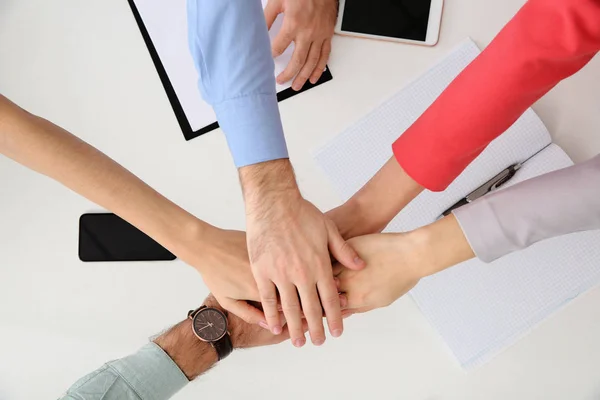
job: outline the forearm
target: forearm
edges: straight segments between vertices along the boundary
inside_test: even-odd
[[[210,344],[199,340],[193,333],[191,320],[186,319],[175,326],[165,333],[154,339],[154,343],[161,347],[177,365],[190,381],[212,368],[218,361],[217,354]]]
[[[274,64],[267,27],[260,0],[188,0],[188,11],[189,47],[199,75],[199,88],[204,100],[213,106],[220,125],[224,132],[235,164],[238,168],[254,164],[288,157],[287,149],[278,107],[274,73]]]
[[[450,215],[439,220],[431,224],[411,232],[407,233],[413,246],[422,269],[419,274],[423,277],[435,274],[460,263],[476,257],[460,226],[454,215]]]
[[[83,377],[70,387],[61,399],[66,400],[168,400],[192,380],[210,369],[217,361],[216,351],[209,344],[201,341],[192,334],[191,321],[185,320],[170,329],[155,339],[153,343],[148,343],[135,353],[121,359],[111,361],[95,371]]]
[[[19,163],[53,179],[97,204],[115,213],[152,237],[175,254],[179,252],[186,239],[204,234],[208,237],[210,230],[215,228],[199,220],[164,197],[117,163],[88,144],[61,128],[20,108],[3,97],[0,97],[0,152]]]
[[[352,237],[374,233],[381,232],[398,213],[409,203],[423,191],[423,187],[414,181],[400,166],[393,156],[388,161],[369,182],[340,208],[347,209],[343,212],[350,218],[353,218],[351,226],[346,229],[341,229],[345,237]],[[344,221],[336,221],[338,225],[345,226]]]
[[[537,242],[554,237],[581,231],[600,229],[600,155],[586,162],[546,174],[520,183],[484,197],[473,203],[459,209],[454,212],[468,240],[479,258],[486,262],[490,262],[509,253],[523,249]]]
[[[239,169],[239,175],[245,201],[247,213],[252,213],[264,211],[266,213],[275,201],[298,200],[301,196],[295,178],[294,172],[289,159],[281,159],[247,166]],[[261,216],[254,216],[258,218]]]

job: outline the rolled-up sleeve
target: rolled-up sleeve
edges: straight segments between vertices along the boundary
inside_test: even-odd
[[[289,158],[278,107],[274,69],[268,32],[260,0],[188,0],[188,37],[190,50],[199,75],[199,89],[203,97],[213,108],[225,135],[236,166],[240,167],[276,159]]]
[[[124,358],[107,363],[102,367],[82,378],[69,388],[60,400],[167,400],[184,387],[189,381],[172,359],[155,343],[150,342],[136,353]]]
[[[505,255],[525,248],[537,242],[554,237],[581,231],[600,229],[600,154],[587,162],[553,172],[528,180],[486,196],[470,204],[455,210],[454,214],[477,257],[486,262],[490,262]]]

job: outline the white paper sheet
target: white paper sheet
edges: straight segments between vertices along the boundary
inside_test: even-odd
[[[196,131],[216,121],[216,117],[210,105],[203,101],[197,86],[198,77],[188,46],[186,0],[135,0],[136,5],[178,98],[191,126],[192,130]],[[282,55],[275,60],[275,77],[284,70],[291,58],[294,48],[293,43]],[[274,24],[269,35],[274,38],[281,28],[282,17],[281,14]],[[291,81],[283,85],[277,85],[278,92],[291,87]],[[263,8],[268,0],[262,0]]]
[[[510,345],[553,312],[600,281],[600,231],[569,235],[539,243],[526,250],[507,256],[491,264],[485,264],[477,260],[472,260],[425,279],[410,294],[464,368],[479,365]],[[372,177],[392,154],[391,143],[416,120],[452,80],[480,52],[472,41],[468,41],[415,81],[315,153],[315,158],[344,200],[350,197]],[[551,139],[546,129],[535,113],[529,110],[505,133],[491,144],[456,180],[446,191],[439,193],[425,192],[416,199],[392,221],[386,230],[396,232],[410,230],[432,222],[447,208],[509,165],[524,160],[549,144]],[[526,163],[509,184],[511,184],[573,164],[568,156],[556,145],[551,145]]]

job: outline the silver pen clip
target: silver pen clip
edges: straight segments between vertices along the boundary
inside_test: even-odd
[[[454,210],[472,202],[496,190],[510,180],[523,165],[523,163],[519,163],[510,166],[499,173],[481,186],[453,205],[450,208],[443,212],[439,219],[450,214]]]

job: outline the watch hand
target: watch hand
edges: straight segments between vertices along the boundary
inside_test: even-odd
[[[210,324],[208,324],[202,328],[197,331],[200,331],[209,327],[212,327],[213,325],[209,323]]]

